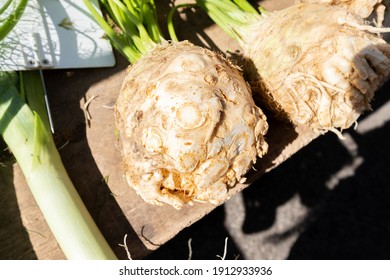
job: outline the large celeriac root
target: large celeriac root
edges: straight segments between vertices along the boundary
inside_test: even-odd
[[[370,109],[370,103],[375,91],[389,78],[390,64],[390,47],[376,32],[381,30],[374,29],[353,13],[342,7],[323,4],[298,4],[285,9],[264,15],[260,21],[252,25],[250,36],[245,38],[244,51],[247,60],[246,64],[251,83],[261,97],[263,102],[276,112],[280,112],[295,124],[308,124],[312,129],[321,133],[331,130],[337,132],[350,127],[356,122],[361,113]]]
[[[254,104],[249,85],[245,82],[239,69],[220,55],[187,42],[164,43],[149,52],[129,68],[115,107],[116,121],[126,177],[129,183],[146,202],[157,205],[167,203],[178,209],[187,203],[195,201],[208,202],[216,204],[223,202],[229,197],[229,189],[245,181],[244,175],[251,168],[257,157],[261,157],[267,152],[268,146],[264,138],[268,128],[266,118],[261,109]]]

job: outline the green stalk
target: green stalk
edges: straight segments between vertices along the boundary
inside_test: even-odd
[[[20,1],[11,14],[7,18],[4,23],[0,26],[0,41],[2,41],[8,34],[13,28],[19,20],[23,13],[27,5],[28,1],[29,0],[20,0]],[[3,6],[2,11],[3,9],[7,9],[9,5],[8,6],[7,3]]]
[[[20,81],[20,91],[22,98],[29,106],[31,110],[38,113],[46,129],[50,129],[50,121],[48,116],[48,112],[46,108],[46,105],[44,97],[44,86],[41,81],[41,76],[39,71],[19,71]]]
[[[116,257],[100,232],[78,194],[73,185],[64,167],[48,126],[42,120],[39,113],[35,112],[24,102],[19,94],[18,84],[14,82],[17,78],[15,72],[1,72],[0,77],[0,133],[16,159],[25,177],[27,183],[35,199],[59,245],[68,259],[116,259]],[[30,96],[29,88],[25,88],[27,99],[43,97],[34,90]],[[41,80],[39,78],[34,81],[39,84]]]
[[[252,13],[256,14],[257,12],[256,10],[249,2],[240,0],[232,0],[240,9],[246,12],[251,13]]]
[[[126,58],[130,61],[135,61],[140,58],[140,54],[132,48],[126,40],[128,38],[116,32],[105,19],[101,16],[96,8],[92,4],[90,0],[84,0],[84,2],[87,7],[96,21],[103,29],[110,40],[115,49],[116,49]]]
[[[146,27],[151,39],[155,42],[159,43],[165,40],[162,35],[161,32],[157,18],[156,8],[154,3],[152,2],[147,2],[143,5],[142,10],[142,14],[144,17],[145,22],[147,22],[147,23]]]
[[[248,29],[250,25],[258,21],[261,17],[260,13],[245,0],[196,0],[196,2],[212,19],[215,23],[219,26],[230,36],[240,44],[243,45],[245,41],[246,34],[248,33]],[[260,8],[261,12],[265,9]]]
[[[0,9],[0,15],[5,11],[7,10],[9,6],[12,2],[14,0],[7,0],[7,2],[3,4],[3,5]]]
[[[153,0],[100,0],[99,2],[105,10],[107,19],[99,14],[96,8],[92,5],[90,0],[83,0],[85,4],[98,24],[104,29],[112,44],[130,63],[134,63],[146,53],[152,49],[157,45],[165,41],[159,27],[156,12],[155,4]],[[109,20],[113,21],[115,25],[115,29],[110,26]],[[121,40],[121,44],[117,43],[119,37]]]

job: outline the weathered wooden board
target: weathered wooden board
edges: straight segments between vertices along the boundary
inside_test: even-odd
[[[184,228],[189,226],[212,211],[217,205],[199,204],[184,207],[179,211],[169,206],[154,206],[144,203],[127,184],[123,175],[119,153],[115,145],[113,106],[116,100],[128,63],[118,55],[115,68],[101,69],[61,70],[45,71],[45,77],[56,131],[55,136],[65,166],[78,191],[102,232],[120,259],[126,259],[126,253],[121,245],[126,234],[127,244],[134,259],[140,259],[172,238]],[[1,168],[0,185],[0,259],[64,259],[65,257],[57,244],[31,194],[17,165],[10,168]],[[232,195],[249,186],[254,181],[286,160],[318,136],[306,128],[292,126],[269,117],[270,129],[267,138],[270,148],[268,155],[257,162],[255,169],[248,174],[248,180],[245,185],[239,185],[231,191]],[[239,58],[239,47],[204,15],[198,12],[188,11],[182,15],[182,21],[179,25],[178,34],[186,34],[186,38],[198,43],[224,52],[228,50]],[[161,11],[166,12],[169,7],[161,7]],[[86,112],[90,115],[91,119],[87,121]],[[288,4],[293,1],[279,1]]]

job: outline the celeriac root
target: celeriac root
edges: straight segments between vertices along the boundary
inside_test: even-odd
[[[221,203],[229,197],[229,189],[245,180],[244,176],[258,156],[262,157],[269,147],[264,139],[268,126],[265,115],[254,103],[249,86],[244,80],[240,70],[220,55],[187,42],[164,43],[149,52],[129,68],[115,107],[116,126],[120,132],[119,140],[125,168],[126,177],[129,183],[146,202],[158,205],[166,203],[178,209],[186,203],[190,204],[194,201],[208,202],[216,204]]]
[[[370,103],[375,91],[389,78],[390,64],[390,47],[377,33],[382,29],[368,26],[366,22],[343,7],[333,6],[322,4],[298,4],[283,10],[271,13],[252,26],[252,31],[246,39],[243,47],[246,58],[246,65],[251,83],[258,93],[263,104],[267,105],[273,110],[279,112],[295,124],[304,124],[321,133],[345,129],[355,124],[361,113],[370,109]]]

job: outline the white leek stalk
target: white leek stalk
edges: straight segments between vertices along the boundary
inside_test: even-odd
[[[115,259],[116,257],[100,232],[75,189],[64,167],[50,132],[49,126],[44,124],[38,113],[32,111],[30,107],[25,103],[19,94],[17,79],[17,74],[13,72],[6,73],[2,72],[0,78],[0,133],[13,154],[25,177],[27,183],[36,201],[59,245],[68,259]],[[28,99],[42,97],[42,95],[28,95]],[[24,76],[34,75],[26,72]],[[39,87],[40,79],[36,79]]]
[[[44,99],[44,90],[40,74],[36,71],[19,72],[19,78],[17,72],[0,72],[0,133],[15,158],[23,173],[27,183],[35,199],[59,245],[68,259],[116,259],[115,255],[94,222],[74,187],[64,167],[50,131],[50,126]],[[27,5],[28,0],[13,1],[7,0],[0,8],[0,15],[8,13],[7,17],[0,23],[0,41],[6,37],[21,17]]]

